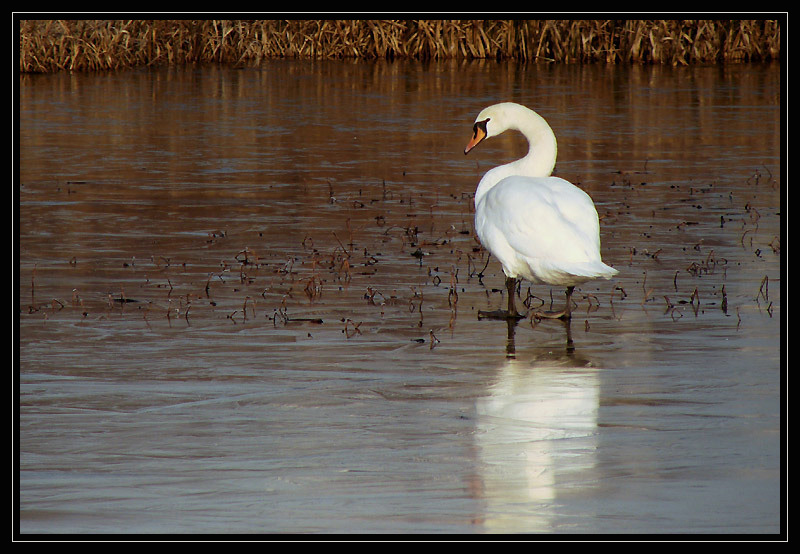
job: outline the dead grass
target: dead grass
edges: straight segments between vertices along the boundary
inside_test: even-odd
[[[20,20],[20,71],[27,73],[43,72],[112,70],[139,66],[196,63],[250,64],[273,58],[430,59],[516,59],[537,62],[682,64],[763,61],[780,58],[781,26],[777,20],[346,20]]]

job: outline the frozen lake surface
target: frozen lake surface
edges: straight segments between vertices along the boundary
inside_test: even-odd
[[[20,77],[20,149],[18,194],[19,532],[24,533],[777,533],[781,530],[782,476],[780,66],[772,65],[689,67],[546,66],[491,63],[368,63],[275,61],[250,69],[204,68]],[[573,323],[523,320],[515,326],[477,319],[477,311],[501,307],[505,293],[501,267],[481,249],[474,234],[472,195],[483,172],[526,153],[525,139],[510,132],[463,156],[474,118],[481,108],[504,99],[526,104],[547,119],[560,141],[556,173],[590,193],[601,217],[602,258],[621,272],[616,278],[576,288]],[[532,305],[563,302],[563,291],[523,283],[520,296]]]

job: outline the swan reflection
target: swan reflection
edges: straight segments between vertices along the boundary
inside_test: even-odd
[[[522,361],[509,356],[498,370],[496,382],[488,388],[486,396],[477,400],[476,445],[481,486],[480,495],[486,502],[484,524],[489,532],[552,532],[560,495],[591,485],[595,458],[599,387],[598,370],[574,352],[567,324],[567,347],[561,351],[544,350],[529,361]],[[509,347],[514,349],[513,336],[514,326],[509,325]]]

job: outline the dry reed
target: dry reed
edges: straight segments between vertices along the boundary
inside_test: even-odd
[[[513,59],[540,62],[587,63],[591,62],[673,64],[763,61],[778,59],[780,55],[781,24],[776,20],[346,20],[19,20],[20,71],[26,73],[38,72],[111,70],[129,67],[209,62],[243,64],[274,58],[427,59]]]

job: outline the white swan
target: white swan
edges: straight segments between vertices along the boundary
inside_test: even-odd
[[[473,128],[474,135],[464,150],[466,154],[485,138],[496,136],[511,128],[520,131],[529,141],[529,153],[519,160],[489,170],[480,181],[475,194],[475,226],[482,245],[499,260],[507,277],[508,312],[478,313],[485,317],[521,318],[513,305],[517,279],[524,278],[537,285],[566,286],[566,308],[559,312],[539,312],[537,316],[569,320],[571,316],[571,296],[575,286],[596,278],[608,279],[619,272],[601,261],[598,214],[589,195],[564,179],[550,176],[555,165],[557,154],[556,137],[547,122],[535,112],[524,106],[514,103],[501,103],[486,108],[477,116]]]

